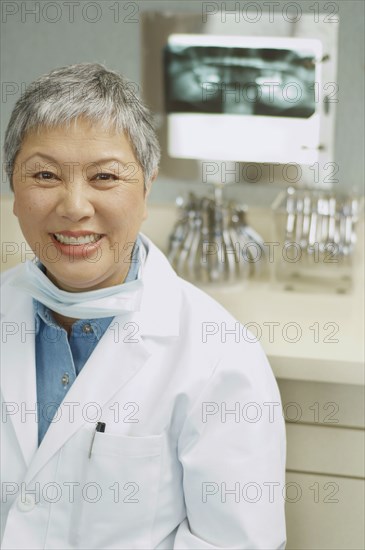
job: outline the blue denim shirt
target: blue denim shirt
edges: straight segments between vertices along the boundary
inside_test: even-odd
[[[35,341],[36,365],[38,424],[38,444],[39,446],[62,401],[99,341],[108,328],[114,317],[91,319],[82,319],[75,322],[72,326],[71,333],[69,338],[66,330],[55,321],[50,310],[38,301],[33,299],[35,319]],[[125,282],[134,280],[138,277],[139,262],[132,262]]]

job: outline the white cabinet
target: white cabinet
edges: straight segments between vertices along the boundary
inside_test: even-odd
[[[287,429],[287,466],[286,489],[287,550],[302,549],[363,549],[365,545],[364,520],[365,482],[364,468],[365,470],[364,392],[361,386],[306,382],[278,379],[282,399]]]
[[[361,480],[349,478],[288,471],[286,482],[288,486],[286,508],[287,536],[287,550],[293,550],[326,549],[330,550],[341,549],[364,549],[364,504],[365,482]],[[296,500],[295,491],[299,485],[301,491],[300,498],[295,502],[290,502],[289,499]],[[291,491],[290,483],[296,484]]]

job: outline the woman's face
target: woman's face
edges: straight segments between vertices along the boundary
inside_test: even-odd
[[[14,194],[14,213],[18,218],[24,236],[32,250],[46,268],[48,277],[61,289],[69,291],[93,290],[122,283],[128,273],[132,248],[143,220],[146,216],[146,204],[147,194],[144,190],[143,174],[126,136],[103,131],[97,124],[91,124],[84,119],[78,119],[76,124],[67,129],[60,127],[29,133],[25,138],[16,159],[13,178]]]

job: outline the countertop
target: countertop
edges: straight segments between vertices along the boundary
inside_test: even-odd
[[[197,285],[219,302],[260,341],[268,357],[276,378],[345,384],[363,385],[365,381],[364,370],[364,276],[362,243],[358,242],[354,272],[354,289],[346,294],[289,291],[278,288],[268,279],[257,281],[252,279],[232,285]],[[154,204],[149,206],[149,215],[141,230],[154,241],[157,246],[166,253],[169,234],[174,224],[177,214],[176,209],[170,205]],[[265,238],[269,238],[271,227],[269,210],[250,208],[248,220]],[[227,334],[227,338],[249,338],[244,330],[239,336]],[[225,329],[233,330],[234,326]]]

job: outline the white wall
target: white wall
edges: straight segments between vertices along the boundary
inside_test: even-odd
[[[160,10],[201,12],[203,3],[197,0],[183,1],[129,1],[101,0],[93,2],[88,0],[26,1],[2,0],[1,72],[2,76],[2,104],[1,132],[2,144],[5,130],[12,109],[24,86],[40,75],[60,66],[87,61],[104,63],[109,68],[121,71],[129,78],[139,84],[141,77],[140,26],[139,21],[140,13],[145,10]],[[339,99],[337,114],[335,160],[339,166],[340,187],[361,189],[364,170],[363,152],[364,148],[364,2],[360,0],[330,2],[339,6],[339,65],[338,69]],[[191,189],[201,190],[204,186],[185,182],[182,174],[180,180],[167,180],[161,177],[156,183],[151,197],[152,201],[173,201],[177,194],[186,192]],[[229,194],[255,204],[268,204],[278,191],[273,185],[248,185],[232,186]],[[227,9],[235,6],[243,7],[248,2],[211,2],[216,6],[226,5]],[[309,0],[299,0],[295,3],[306,13],[314,3]],[[9,193],[8,186],[2,174],[1,193]],[[318,2],[321,10],[327,4],[326,13],[328,13],[328,2]],[[74,18],[69,17],[74,3]],[[34,15],[31,11],[39,12],[39,19]],[[290,3],[281,1],[281,6]],[[94,19],[98,19],[94,24],[90,21]],[[58,21],[50,22],[58,17]]]

